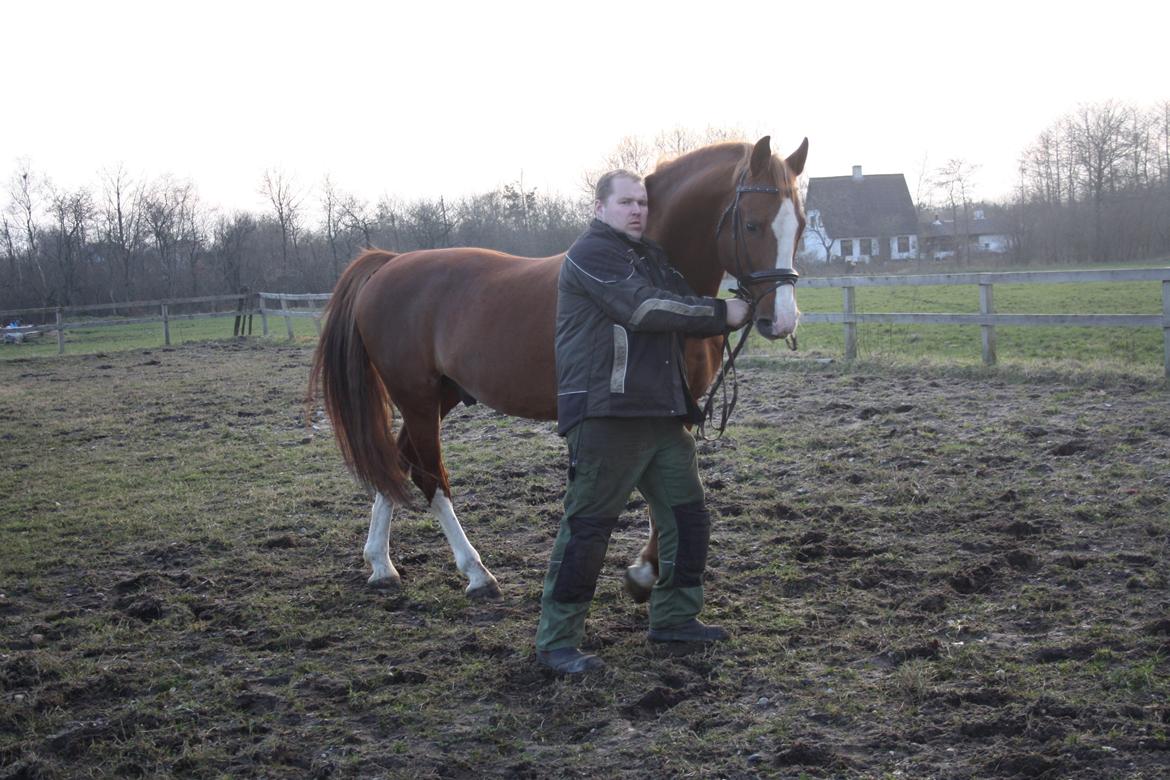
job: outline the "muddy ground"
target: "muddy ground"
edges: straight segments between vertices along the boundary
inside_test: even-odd
[[[745,364],[735,423],[723,439],[700,444],[700,462],[715,520],[705,618],[731,630],[732,642],[707,649],[667,652],[645,643],[646,611],[621,594],[620,573],[645,536],[644,508],[634,496],[615,536],[590,622],[588,645],[610,664],[606,672],[576,681],[551,678],[536,669],[532,647],[542,575],[559,516],[565,457],[550,424],[504,418],[482,407],[456,409],[447,424],[448,459],[463,525],[504,589],[497,602],[469,602],[437,525],[420,510],[397,516],[390,551],[405,580],[400,592],[369,590],[362,557],[368,500],[345,474],[326,426],[306,431],[300,419],[310,348],[250,342],[0,363],[0,777],[524,777],[1157,778],[1170,774],[1170,618],[1167,565],[1170,524],[1170,396],[1164,384],[1126,377],[1047,376],[776,361]]]

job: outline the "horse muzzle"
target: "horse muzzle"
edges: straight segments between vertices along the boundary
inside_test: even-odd
[[[768,340],[777,340],[786,338],[795,333],[797,325],[797,321],[786,322],[782,322],[767,318],[758,318],[755,323],[757,331]]]

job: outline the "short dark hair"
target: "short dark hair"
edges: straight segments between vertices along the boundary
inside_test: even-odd
[[[621,178],[625,178],[637,183],[643,182],[641,176],[624,169],[616,169],[603,174],[598,180],[595,189],[595,197],[597,201],[604,202],[613,191],[613,183],[615,179]]]

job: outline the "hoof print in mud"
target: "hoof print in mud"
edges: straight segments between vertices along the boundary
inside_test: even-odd
[[[796,742],[792,746],[777,753],[773,761],[774,765],[781,767],[799,766],[822,767],[838,766],[842,763],[839,757],[834,754],[830,749],[815,744],[811,745],[803,742]]]
[[[121,598],[115,605],[122,613],[135,618],[144,622],[151,622],[161,619],[165,613],[164,605],[158,598],[147,595],[135,595]]]
[[[657,685],[637,700],[622,708],[624,713],[632,719],[654,717],[676,706],[691,696],[686,690],[678,690]]]

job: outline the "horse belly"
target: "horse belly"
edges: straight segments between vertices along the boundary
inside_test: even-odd
[[[440,373],[449,377],[478,401],[504,414],[533,419],[556,419],[556,384],[552,326],[536,322],[489,322],[463,321],[438,344],[437,355]]]

